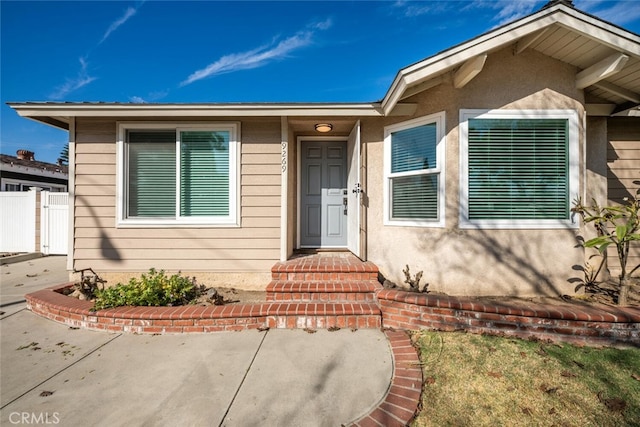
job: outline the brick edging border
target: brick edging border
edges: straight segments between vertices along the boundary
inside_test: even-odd
[[[236,331],[267,328],[308,329],[323,329],[332,327],[357,329],[381,327],[381,311],[375,303],[354,301],[339,303],[270,302],[254,304],[234,304],[219,306],[133,307],[120,307],[95,311],[91,311],[93,303],[66,296],[61,293],[62,289],[72,286],[71,282],[31,293],[26,295],[27,307],[33,312],[44,317],[72,327],[113,332],[162,334],[163,333],[201,333],[223,331]]]
[[[423,380],[422,371],[417,350],[413,347],[407,331],[396,330],[385,328],[383,330],[390,344],[393,362],[393,372],[390,386],[383,400],[369,413],[348,425],[352,427],[402,427],[408,425],[417,412],[420,402]]]
[[[406,330],[429,329],[448,331],[462,330],[476,333],[511,336],[527,339],[535,339],[557,341],[581,345],[613,345],[622,344],[640,347],[640,307],[591,306],[545,305],[532,303],[526,306],[493,302],[481,302],[471,299],[440,295],[420,294],[397,290],[385,289],[377,293],[378,303],[382,312],[384,326]]]

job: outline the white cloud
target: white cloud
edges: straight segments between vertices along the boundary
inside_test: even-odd
[[[182,87],[202,79],[220,74],[261,67],[271,62],[285,58],[292,52],[303,47],[310,45],[317,30],[325,30],[331,27],[332,23],[330,19],[309,25],[305,30],[301,31],[294,35],[276,43],[276,40],[269,44],[244,52],[235,53],[226,55],[202,69],[195,71],[189,77],[179,84]]]
[[[497,11],[492,21],[497,21],[496,26],[500,26],[530,14],[540,9],[547,2],[541,2],[538,0],[500,0],[496,1],[482,0],[474,0],[466,7],[463,9],[492,9]]]
[[[640,18],[640,5],[637,0],[605,1],[588,1],[584,0],[578,1],[576,0],[574,4],[578,9],[583,10],[596,16],[604,20],[620,25],[628,23]]]
[[[331,18],[327,18],[326,20],[312,24],[308,27],[311,28],[321,30],[326,30],[330,28],[333,24]]]
[[[531,13],[546,4],[537,0],[482,0],[460,1],[419,1],[399,0],[394,3],[394,7],[399,8],[405,17],[415,17],[427,14],[455,14],[460,11],[466,11],[476,9],[488,9],[497,11],[492,21],[498,21],[497,25],[501,25],[519,18]]]
[[[50,99],[59,100],[67,96],[68,94],[85,86],[97,79],[96,77],[89,76],[87,71],[89,54],[93,48],[83,57],[79,58],[81,68],[76,77],[72,79],[68,79],[65,83],[55,89],[53,93],[49,97]],[[128,7],[122,17],[112,22],[99,42],[93,47],[95,48],[101,44],[115,31],[137,13],[138,9],[145,3],[142,1],[135,7]]]
[[[129,19],[136,14],[137,11],[138,10],[132,7],[128,7],[123,16],[111,23],[102,38],[98,44],[103,43],[109,36]]]
[[[150,92],[147,96],[143,97],[139,96],[133,96],[129,97],[129,102],[134,103],[138,103],[142,104],[143,103],[155,102],[165,97],[169,94],[169,90],[160,91]]]
[[[87,85],[97,79],[89,75],[87,71],[88,63],[85,57],[80,57],[79,61],[81,65],[81,68],[76,77],[72,79],[68,79],[64,84],[55,89],[53,93],[49,97],[50,99],[55,100],[60,100],[67,96],[70,93]]]
[[[405,17],[415,17],[427,14],[435,14],[452,11],[458,7],[457,2],[435,1],[426,2],[398,0],[394,3],[394,7],[402,9],[402,12]]]

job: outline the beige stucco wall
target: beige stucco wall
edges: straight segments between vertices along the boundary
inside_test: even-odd
[[[152,268],[163,269],[172,272],[179,271],[204,281],[243,288],[263,288],[269,283],[271,266],[280,258],[281,130],[280,118],[241,120],[241,167],[240,175],[241,193],[241,227],[121,228],[116,227],[116,145],[117,119],[88,119],[78,118],[76,122],[75,168],[76,174],[74,193],[75,222],[74,235],[74,269],[90,268],[111,282],[121,281]],[[128,121],[153,121],[153,119],[128,119]],[[184,121],[207,122],[201,118]],[[230,121],[240,121],[231,117]]]
[[[382,274],[399,285],[404,282],[403,268],[408,264],[412,273],[423,270],[423,283],[428,281],[431,290],[456,295],[529,295],[569,293],[574,289],[566,280],[577,275],[571,266],[583,264],[584,251],[576,246],[580,229],[540,230],[499,230],[495,229],[463,230],[458,228],[459,204],[459,140],[458,130],[460,109],[574,109],[583,118],[583,94],[575,88],[575,68],[530,50],[514,56],[510,47],[490,55],[482,72],[463,89],[454,89],[449,78],[441,85],[402,101],[417,103],[418,107],[414,117],[386,117],[384,125],[374,121],[363,121],[363,139],[368,146],[368,258],[379,266]],[[446,211],[444,228],[383,226],[383,126],[444,111],[446,115]],[[583,159],[583,126],[581,122],[580,133],[581,159]]]

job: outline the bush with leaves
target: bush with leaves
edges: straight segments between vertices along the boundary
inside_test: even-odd
[[[585,223],[593,223],[598,236],[584,242],[584,246],[595,248],[604,256],[608,246],[615,245],[621,272],[619,278],[620,289],[618,299],[618,305],[626,305],[629,288],[629,277],[639,268],[640,264],[629,269],[627,265],[629,255],[630,243],[640,241],[640,222],[639,217],[640,203],[637,197],[630,201],[625,197],[625,204],[620,206],[609,206],[601,207],[593,200],[591,206],[585,206],[579,198],[571,211],[581,215]]]
[[[205,291],[206,287],[197,284],[195,278],[184,277],[177,274],[168,277],[163,270],[157,271],[153,268],[146,274],[142,274],[140,279],[133,278],[126,284],[119,283],[114,286],[97,291],[94,309],[97,310],[121,306],[167,306],[184,305],[194,302]]]

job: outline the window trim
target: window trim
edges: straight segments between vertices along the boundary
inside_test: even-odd
[[[383,223],[386,226],[439,227],[445,227],[445,175],[446,157],[445,148],[446,136],[445,132],[446,116],[444,111],[406,121],[384,127],[384,156],[383,165],[384,171],[383,192],[384,190],[383,203],[384,214]],[[391,217],[391,187],[390,182],[392,178],[412,175],[438,175],[438,196],[437,220],[395,219]],[[391,147],[392,143],[391,139],[392,133],[434,123],[436,124],[436,168],[429,169],[419,172],[414,171],[398,173],[391,173],[392,153]]]
[[[240,145],[241,135],[240,122],[117,122],[117,128],[116,159],[117,163],[116,192],[116,228],[139,227],[145,228],[172,227],[240,227]],[[126,154],[126,136],[128,130],[175,130],[177,144],[179,131],[229,131],[229,215],[224,217],[182,217],[178,216],[179,200],[176,201],[176,218],[127,218],[127,172],[128,162]],[[179,147],[176,145],[176,197],[178,199],[180,186],[179,171]]]
[[[579,153],[580,125],[578,111],[567,109],[535,110],[530,109],[522,110],[496,110],[474,109],[460,109],[460,133],[459,137],[460,151],[459,227],[463,229],[475,229],[479,228],[492,229],[545,229],[578,228],[579,224],[570,213],[568,219],[538,220],[470,220],[468,210],[469,181],[468,158],[468,119],[568,119],[568,125],[569,193],[567,202],[570,209],[572,201],[578,199],[579,193],[580,160]]]

